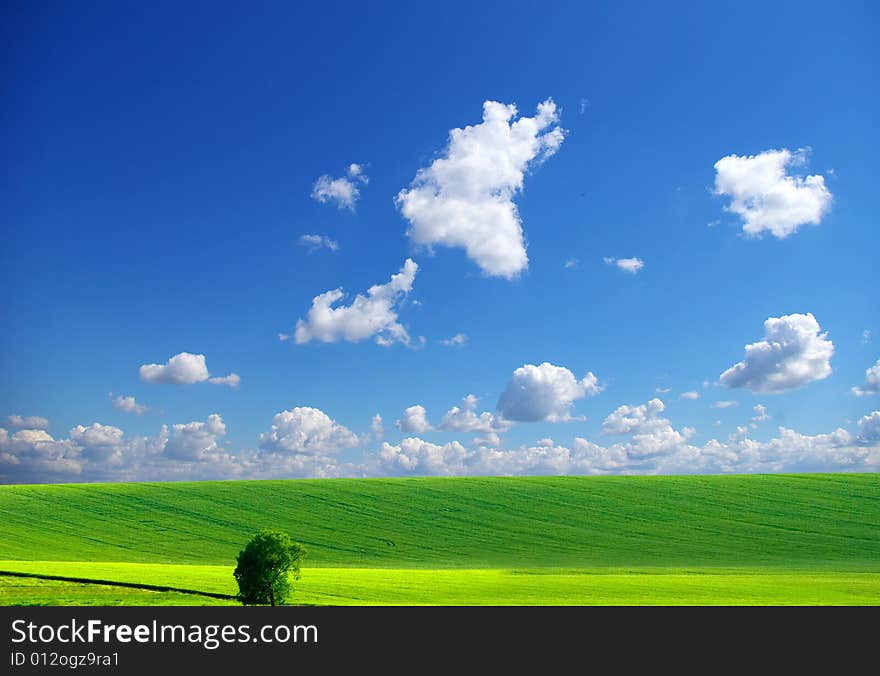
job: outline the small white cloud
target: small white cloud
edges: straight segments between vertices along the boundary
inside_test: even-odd
[[[579,114],[583,115],[590,104],[589,100],[586,98],[581,98],[579,105]]]
[[[420,434],[433,429],[433,427],[427,419],[426,409],[420,405],[414,405],[405,409],[402,418],[396,421],[395,426],[404,433],[411,434]]]
[[[545,362],[539,365],[526,364],[513,372],[512,376],[498,402],[497,409],[504,418],[511,421],[533,422],[540,421],[558,422],[572,419],[570,411],[574,401],[589,396],[595,396],[603,390],[593,372],[588,372],[583,379],[577,380],[569,369]]]
[[[696,400],[700,398],[700,394],[695,391],[688,391],[680,394],[679,397],[683,399]]]
[[[671,390],[671,388],[665,387],[658,387],[654,389],[656,393],[663,394],[669,393]]]
[[[756,423],[764,421],[770,419],[770,417],[767,413],[767,410],[765,406],[761,404],[758,404],[753,407],[753,411],[755,414],[751,419],[752,422]]]
[[[398,274],[393,275],[387,284],[371,286],[366,295],[358,294],[350,305],[332,307],[345,296],[341,288],[325,292],[315,297],[305,320],[299,319],[296,324],[294,339],[297,344],[303,344],[313,340],[330,343],[342,340],[355,343],[374,336],[377,344],[387,346],[397,342],[410,344],[410,335],[398,321],[397,308],[407,293],[411,290],[419,266],[408,258]],[[282,340],[290,339],[290,335],[280,334]]]
[[[579,259],[575,258],[568,258],[565,262],[563,266],[566,269],[573,269],[578,267],[580,263]]]
[[[467,342],[468,338],[466,334],[462,333],[457,333],[452,337],[448,339],[444,339],[440,341],[442,345],[449,346],[458,347],[462,346]]]
[[[745,346],[745,359],[721,374],[720,383],[730,388],[744,388],[754,392],[777,393],[802,387],[812,382],[826,378],[831,374],[830,360],[834,352],[833,343],[828,339],[813,315],[809,313],[768,318],[764,323],[765,336],[762,340]]]
[[[868,396],[876,394],[880,391],[880,358],[876,363],[865,371],[865,385],[853,387],[852,392],[857,396]]]
[[[336,422],[319,409],[310,407],[298,407],[280,412],[274,416],[270,431],[259,436],[260,448],[272,452],[314,455],[325,455],[337,453],[344,448],[352,448],[359,444],[358,437],[346,427]]]
[[[361,165],[351,163],[344,177],[332,178],[328,175],[322,175],[316,180],[311,194],[312,198],[321,203],[335,203],[339,209],[355,210],[355,206],[360,194],[358,184],[368,184],[368,178],[363,172]]]
[[[724,409],[740,405],[739,402],[734,400],[722,400],[714,402],[711,406],[716,409]]]
[[[112,405],[117,409],[137,415],[142,415],[150,410],[147,406],[137,403],[135,397],[131,396],[124,396],[120,395],[115,397],[111,395]]]
[[[182,352],[172,357],[164,364],[146,364],[139,367],[140,376],[145,382],[185,385],[189,385],[201,382],[209,382],[213,384],[227,385],[231,387],[237,387],[240,382],[239,376],[234,373],[223,377],[211,377],[206,364],[205,355]]]
[[[517,107],[487,100],[483,106],[483,120],[480,124],[450,130],[448,147],[430,166],[419,170],[410,187],[399,192],[397,202],[402,214],[411,223],[406,233],[416,245],[426,246],[462,247],[485,274],[512,279],[528,267],[528,259],[521,220],[513,197],[523,190],[525,172],[555,153],[563,142],[564,132],[558,125],[558,111],[554,102],[549,99],[539,104],[535,117],[522,117],[510,123],[517,114]]]
[[[818,224],[831,208],[832,196],[821,175],[797,176],[788,175],[787,168],[806,164],[807,150],[802,148],[795,152],[786,149],[766,151],[754,156],[729,155],[716,162],[715,194],[726,195],[732,198],[725,210],[738,214],[743,220],[743,232],[751,236],[759,236],[766,231],[781,239],[796,233],[801,226],[807,224]]]
[[[632,258],[624,258],[604,257],[603,260],[606,264],[614,265],[621,270],[631,274],[637,274],[644,266],[644,261],[641,259],[636,257]]]
[[[307,247],[310,253],[320,249],[325,248],[331,251],[338,251],[339,245],[337,241],[323,235],[313,234],[304,234],[299,237],[298,242],[299,245]]]
[[[717,226],[721,223],[720,219],[715,219],[707,223],[707,227],[712,228]]]
[[[12,414],[7,417],[7,422],[10,427],[17,428],[21,428],[35,430],[43,430],[48,429],[49,425],[48,419],[38,416],[23,416],[16,414]]]
[[[506,431],[510,426],[510,422],[489,412],[476,413],[478,399],[475,395],[469,394],[463,400],[461,406],[454,406],[445,414],[439,426],[441,430],[461,432],[479,433],[487,435],[497,435],[497,433]],[[496,438],[488,436],[489,440]]]
[[[869,329],[864,329],[862,333],[862,343],[865,344],[869,343],[871,341],[872,333]]]
[[[233,373],[226,376],[220,377],[212,377],[207,380],[210,384],[225,385],[234,388],[238,388],[240,384],[240,378],[237,374]]]
[[[378,412],[373,417],[371,421],[371,431],[375,438],[380,440],[384,435],[384,428],[382,416]]]

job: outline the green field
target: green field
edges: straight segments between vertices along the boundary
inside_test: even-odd
[[[235,594],[232,572],[236,554],[257,528],[265,526],[287,530],[309,550],[294,601],[312,604],[728,604],[880,604],[880,474],[832,474],[704,477],[556,477],[376,479],[132,484],[85,484],[0,487],[0,571],[34,573]],[[0,604],[208,604],[230,602],[196,595],[13,577],[0,575]]]

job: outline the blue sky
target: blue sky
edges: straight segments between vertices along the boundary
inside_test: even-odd
[[[873,3],[744,3],[723,7],[713,3],[569,3],[547,10],[530,3],[300,7],[278,4],[94,3],[87,7],[19,4],[1,28],[4,81],[1,282],[3,289],[0,395],[0,481],[422,473],[684,472],[880,468],[879,368],[880,322],[873,176],[877,146],[877,10]],[[319,338],[299,343],[292,337],[318,295],[342,287],[342,307],[399,272],[409,258],[419,269],[375,322],[401,327],[408,338],[379,346],[387,331],[345,339],[358,317],[337,317]],[[544,102],[546,123],[519,146],[488,133],[457,162],[449,131],[480,126],[486,101],[517,108],[496,129],[537,117]],[[150,380],[140,368],[182,354],[204,355],[211,378],[237,373],[241,384],[173,384],[167,370]],[[498,439],[487,439],[477,423],[442,425],[444,414],[471,393]],[[747,362],[746,345],[762,341],[768,318],[781,319],[784,346],[768,361]],[[424,406],[432,429],[394,425],[410,406]],[[417,171],[427,170],[426,203],[408,210],[402,191],[420,197]],[[508,267],[500,274],[461,242],[502,257]],[[110,392],[151,409],[139,414],[114,407]],[[358,195],[319,192],[321,176]],[[608,431],[625,415],[636,415],[623,436]],[[720,377],[745,359],[749,378]],[[336,247],[305,246],[302,235],[319,235]],[[444,246],[443,234],[454,221],[459,244]],[[513,156],[512,183],[494,181]],[[498,405],[509,386],[522,406]],[[637,257],[644,266],[632,273],[616,264]],[[760,175],[760,162],[784,172],[775,179]],[[430,171],[446,158],[453,177]],[[383,418],[383,435],[370,431],[376,413]],[[462,345],[442,344],[458,333],[467,337]],[[758,403],[770,418],[752,422]]]

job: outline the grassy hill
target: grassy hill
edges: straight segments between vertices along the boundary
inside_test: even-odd
[[[232,565],[238,551],[259,526],[283,528],[307,546],[309,567],[409,568],[622,567],[770,567],[880,571],[880,474],[837,474],[700,477],[557,477],[377,479],[0,486],[0,560],[83,561]]]

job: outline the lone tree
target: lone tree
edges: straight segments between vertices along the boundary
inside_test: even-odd
[[[239,587],[238,599],[245,605],[270,605],[283,604],[291,592],[290,578],[299,580],[300,562],[306,552],[300,543],[292,541],[288,534],[272,529],[262,528],[238,555],[234,575]]]

